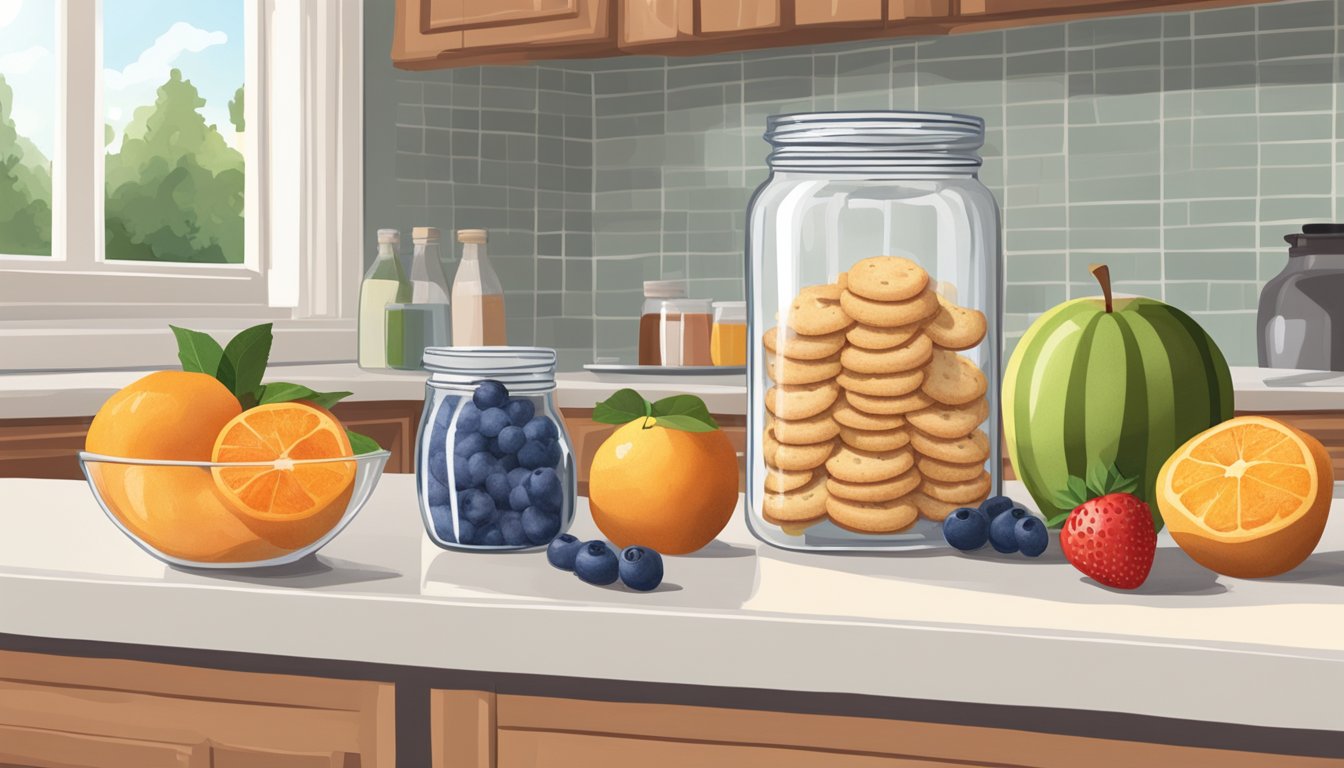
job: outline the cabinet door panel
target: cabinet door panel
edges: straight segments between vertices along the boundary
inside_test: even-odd
[[[214,745],[210,751],[210,768],[360,768],[361,762],[360,757],[356,754],[345,752],[310,754],[281,753],[273,751],[260,751],[243,749]]]
[[[618,45],[632,47],[693,38],[694,33],[695,0],[621,0],[618,14],[620,26]]]
[[[885,0],[795,0],[794,13],[797,26],[832,24],[861,24],[869,21],[879,26],[883,20],[883,7]]]
[[[555,11],[537,20],[524,23],[476,23],[463,27],[463,47],[467,49],[499,48],[503,49],[540,48],[588,43],[595,45],[614,42],[613,0],[566,0],[569,7],[566,11]],[[539,4],[550,4],[551,0],[537,0]],[[508,5],[518,5],[517,0],[512,0]]]
[[[424,30],[436,32],[497,25],[539,22],[575,16],[579,11],[578,6],[584,0],[491,0],[487,2],[472,2],[468,0],[428,0],[425,7]]]
[[[63,732],[0,725],[0,765],[30,768],[208,768],[210,764],[208,752],[204,745],[190,745],[143,741],[107,736],[93,736]]]
[[[913,19],[941,19],[953,17],[951,0],[888,0],[888,13],[887,17],[889,25],[898,24],[903,21]],[[963,0],[963,6],[967,0]],[[968,0],[972,2],[977,0]]]
[[[776,28],[782,25],[782,15],[781,0],[699,0],[699,32],[703,34],[724,34]]]

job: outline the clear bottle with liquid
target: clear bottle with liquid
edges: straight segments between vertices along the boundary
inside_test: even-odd
[[[388,368],[388,349],[386,308],[389,304],[407,302],[411,297],[411,288],[397,256],[399,232],[393,229],[379,229],[378,234],[378,251],[361,284],[358,329],[358,364],[364,368]]]
[[[501,346],[507,344],[505,304],[501,284],[488,259],[486,250],[487,232],[482,229],[465,229],[457,231],[457,239],[463,246],[462,257],[452,286],[451,305],[453,346]]]
[[[433,227],[416,227],[412,230],[414,247],[410,272],[410,304],[395,303],[387,305],[386,314],[388,364],[392,369],[420,370],[423,350],[428,347],[442,347],[451,345],[449,293],[448,283],[440,258],[440,231]]]

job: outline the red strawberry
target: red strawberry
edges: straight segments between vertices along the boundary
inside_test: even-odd
[[[1119,589],[1135,589],[1145,581],[1153,564],[1156,546],[1156,535],[1149,505],[1129,493],[1111,493],[1088,501],[1075,508],[1069,516],[1060,534],[1060,541],[1064,555],[1075,568],[1102,584]]]

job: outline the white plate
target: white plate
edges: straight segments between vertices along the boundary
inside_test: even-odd
[[[661,366],[606,363],[590,363],[583,366],[585,370],[601,373],[664,375],[744,375],[746,371],[746,366]]]

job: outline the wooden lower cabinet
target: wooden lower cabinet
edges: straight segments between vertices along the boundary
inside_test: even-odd
[[[1194,768],[1316,768],[1341,765],[1342,761],[1041,733],[1027,731],[883,719],[666,704],[582,700],[473,691],[431,691],[434,768],[589,768],[593,766],[639,765],[644,768],[944,768],[983,766],[1002,768],[1124,768],[1143,765]]]
[[[215,670],[133,661],[79,658],[0,651],[0,766],[43,768],[347,768],[395,768],[395,730],[392,685],[382,683]]]

